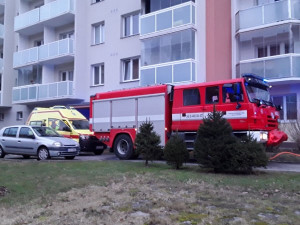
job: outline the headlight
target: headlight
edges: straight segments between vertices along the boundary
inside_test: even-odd
[[[54,142],[53,145],[57,147],[61,147],[63,145],[59,142]]]
[[[267,142],[268,138],[268,133],[266,132],[262,132],[264,133],[260,133],[260,140],[266,140]]]

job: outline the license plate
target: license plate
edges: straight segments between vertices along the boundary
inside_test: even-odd
[[[103,149],[103,146],[96,146],[96,149]]]
[[[74,148],[70,148],[69,150],[68,148],[68,152],[74,152],[78,151]]]

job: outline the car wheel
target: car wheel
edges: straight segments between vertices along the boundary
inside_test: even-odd
[[[104,151],[104,149],[100,150],[94,150],[94,154],[97,155],[101,155]]]
[[[0,145],[0,158],[4,158],[5,154],[5,153],[2,147]]]
[[[122,134],[117,137],[114,144],[114,150],[115,154],[118,158],[122,160],[126,160],[131,158],[133,154],[133,143],[131,139],[128,135]]]
[[[38,156],[38,160],[45,160],[50,158],[48,149],[44,147],[41,147],[38,151],[37,158]]]
[[[23,155],[24,160],[25,159],[29,159],[31,157],[28,155]]]
[[[65,156],[65,159],[68,160],[72,160],[76,157],[74,156]]]

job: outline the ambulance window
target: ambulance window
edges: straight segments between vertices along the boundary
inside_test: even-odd
[[[206,90],[206,104],[211,104],[219,102],[219,87],[217,86],[213,86],[215,87],[207,87]]]
[[[197,89],[189,89],[183,90],[183,105],[186,106],[195,105],[199,105],[200,103],[200,96],[199,89],[195,88]]]
[[[31,121],[29,125],[32,126],[42,126],[42,121]]]

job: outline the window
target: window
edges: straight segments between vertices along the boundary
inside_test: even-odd
[[[139,13],[136,13],[134,14],[123,16],[123,37],[127,37],[133,35],[139,34]]]
[[[100,64],[98,65],[93,65],[92,68],[92,86],[103,85],[104,83],[104,64]]]
[[[222,88],[223,102],[224,103],[240,102],[243,101],[243,94],[241,93],[238,95],[236,94],[234,90],[236,88],[233,86],[238,85],[238,83],[234,83],[230,84],[230,83],[228,84],[224,84]]]
[[[206,90],[206,104],[211,104],[219,102],[219,87],[217,86],[213,86],[215,87],[207,87]]]
[[[73,71],[61,71],[59,77],[59,81],[73,81]]]
[[[126,59],[122,60],[122,75],[123,81],[128,81],[135,80],[139,79],[139,58],[132,58],[130,59]]]
[[[31,121],[29,125],[32,126],[42,126],[43,125],[42,121]],[[44,123],[44,125],[45,125],[45,124]]]
[[[18,112],[17,113],[17,120],[22,120],[23,118],[23,113],[24,112],[20,111]]]
[[[145,0],[145,12],[146,14],[149,13],[163,9],[167,8],[190,1],[195,2],[195,0]]]
[[[33,133],[31,129],[27,127],[23,127],[20,129],[19,136],[21,138],[31,138],[33,135]]]
[[[17,127],[13,127],[5,129],[4,134],[3,132],[3,136],[12,137],[16,137],[16,136],[18,129]]]
[[[92,25],[93,33],[93,38],[92,42],[94,46],[95,45],[99,44],[104,43],[105,37],[104,26],[104,22],[103,22],[101,23],[100,23]]]
[[[34,43],[34,47],[36,47],[40,46],[44,44],[44,42],[41,38],[41,40],[35,40]]]
[[[282,96],[273,96],[273,103],[276,105],[281,105],[283,109],[280,112],[280,119],[285,121],[290,120],[297,120],[297,95],[295,94],[288,94],[290,95]]]
[[[69,38],[74,39],[74,31],[70,31],[70,32],[63,33],[59,35],[59,38],[60,40]]]
[[[4,113],[0,113],[0,121],[4,121]]]
[[[200,105],[200,96],[199,89],[186,89],[188,90],[183,90],[183,105],[185,106],[196,105]]]
[[[48,122],[48,127],[50,127],[55,130],[62,131],[70,131],[70,128],[62,121],[58,119],[50,119],[49,117]]]

